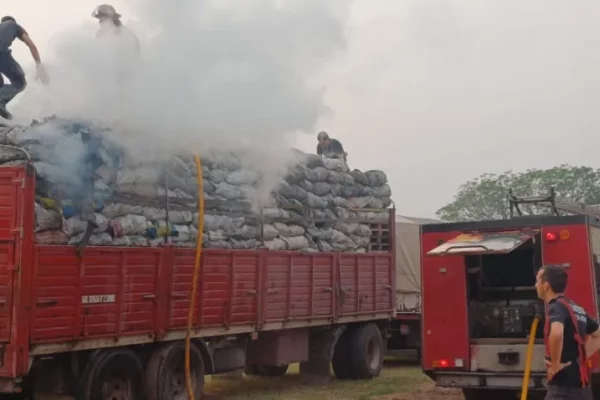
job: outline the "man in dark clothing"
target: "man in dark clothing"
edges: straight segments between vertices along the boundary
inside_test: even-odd
[[[335,139],[331,139],[326,132],[322,131],[318,135],[317,155],[328,158],[339,158],[345,160],[347,156],[341,143],[341,142]]]
[[[544,334],[544,340],[546,348],[546,359],[548,379],[548,391],[545,400],[555,400],[559,399],[572,400],[580,399],[592,400],[592,393],[590,387],[590,373],[587,363],[587,358],[597,350],[600,339],[600,331],[598,323],[586,313],[583,308],[564,296],[568,280],[567,272],[560,266],[549,265],[543,267],[538,271],[536,279],[536,288],[538,296],[545,301],[546,315]]]
[[[0,117],[7,119],[12,119],[12,115],[6,109],[7,104],[19,93],[25,89],[26,85],[26,81],[24,72],[19,63],[12,57],[11,47],[14,40],[18,38],[28,46],[35,61],[37,68],[38,77],[45,85],[48,81],[48,77],[41,63],[41,60],[37,48],[23,27],[20,26],[13,17],[5,16],[0,21]],[[10,84],[5,84],[2,74],[10,80]]]

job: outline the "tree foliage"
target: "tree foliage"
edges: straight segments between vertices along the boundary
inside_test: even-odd
[[[524,172],[516,173],[509,171],[499,174],[484,174],[460,186],[454,200],[436,212],[437,216],[445,221],[461,221],[510,218],[509,210],[508,193],[510,188],[516,196],[531,196],[548,194],[551,187],[555,189],[558,197],[587,204],[600,204],[600,170],[584,166],[561,165],[545,170],[531,169]],[[533,207],[524,207],[524,212],[533,213]]]

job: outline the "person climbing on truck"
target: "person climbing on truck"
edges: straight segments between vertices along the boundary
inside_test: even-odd
[[[347,155],[340,141],[339,140],[330,138],[328,134],[324,131],[320,131],[318,135],[317,155],[328,158],[337,158],[342,159],[346,161]]]
[[[24,90],[27,84],[24,71],[18,62],[13,58],[11,48],[13,42],[17,38],[24,42],[28,47],[36,64],[37,70],[37,78],[41,80],[43,84],[47,84],[49,80],[46,72],[42,64],[38,49],[25,29],[16,22],[15,18],[9,16],[5,16],[0,19],[0,116],[5,119],[12,120],[12,115],[6,108],[8,103],[18,94]],[[10,80],[10,84],[5,84],[3,76]]]
[[[548,389],[545,399],[550,400],[564,399],[569,400],[592,400],[592,392],[590,386],[590,372],[587,362],[587,356],[592,355],[586,353],[586,340],[589,340],[587,348],[591,350],[596,349],[600,336],[599,324],[587,314],[583,307],[566,298],[564,294],[568,281],[568,275],[562,266],[548,265],[540,268],[536,276],[536,290],[540,299],[544,300],[546,313],[544,332],[544,340],[546,351],[546,357]]]

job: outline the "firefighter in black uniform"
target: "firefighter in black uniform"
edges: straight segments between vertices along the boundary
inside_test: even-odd
[[[567,285],[567,274],[562,266],[548,265],[539,269],[536,279],[536,288],[539,298],[544,300],[546,314],[544,330],[544,340],[546,351],[546,360],[548,384],[548,391],[545,400],[592,400],[592,394],[590,386],[590,374],[588,359],[598,348],[600,341],[600,331],[598,323],[586,313],[582,307],[564,296],[565,289]]]

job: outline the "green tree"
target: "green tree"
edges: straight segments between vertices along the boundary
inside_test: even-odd
[[[437,216],[445,221],[461,221],[509,218],[509,204],[507,198],[509,189],[513,190],[514,194],[518,196],[546,195],[552,186],[556,189],[557,197],[587,204],[600,204],[600,170],[584,166],[561,165],[545,170],[531,169],[524,172],[516,173],[509,171],[499,174],[484,174],[460,186],[454,200],[436,212]],[[521,207],[525,213],[539,212],[530,207]]]

